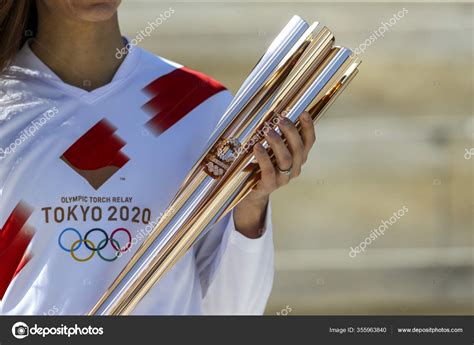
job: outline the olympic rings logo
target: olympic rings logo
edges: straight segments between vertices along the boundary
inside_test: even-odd
[[[79,262],[85,262],[90,260],[97,254],[103,260],[109,262],[114,262],[120,255],[130,249],[132,237],[130,232],[124,228],[118,228],[113,231],[109,237],[106,231],[100,228],[94,228],[88,231],[83,238],[79,231],[73,228],[65,228],[60,234],[58,238],[58,243],[61,249],[69,253],[73,259]],[[77,235],[78,240],[73,240],[70,245],[65,245],[63,238],[67,232]],[[114,238],[119,232],[123,232],[127,235],[128,239],[124,247],[120,245],[119,241]],[[104,238],[96,244],[89,239],[90,235],[95,232],[97,232],[102,234]],[[75,252],[84,245],[90,252],[90,254],[84,257],[79,257]],[[102,252],[107,246],[109,243],[115,252],[114,256],[108,257],[104,256]]]

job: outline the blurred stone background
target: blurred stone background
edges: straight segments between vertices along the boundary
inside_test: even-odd
[[[360,73],[317,126],[318,141],[301,177],[273,195],[273,210],[275,227],[276,269],[275,283],[266,314],[275,314],[287,309],[293,314],[473,314],[474,268],[473,258],[474,158],[465,159],[466,149],[474,148],[473,85],[473,49],[474,7],[472,3],[349,2],[217,1],[177,1],[127,0],[122,5],[120,14],[123,33],[130,38],[170,7],[174,9],[173,15],[139,45],[161,56],[203,72],[219,80],[234,93],[277,33],[294,14],[328,26],[335,34],[337,44],[355,48],[385,21],[404,8],[409,12],[363,53]],[[385,220],[404,206],[410,210],[362,253],[353,258],[349,257],[350,247],[355,247]]]

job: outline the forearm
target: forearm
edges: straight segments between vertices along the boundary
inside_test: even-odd
[[[243,199],[234,209],[234,222],[236,230],[246,237],[255,239],[261,236],[265,224],[266,210],[268,205],[269,197],[265,197],[253,198],[249,196]]]

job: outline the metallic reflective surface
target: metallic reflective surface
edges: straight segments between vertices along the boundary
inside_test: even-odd
[[[259,172],[252,151],[253,144],[262,140],[259,135],[266,123],[276,127],[278,116],[286,116],[299,126],[297,116],[306,109],[316,122],[334,100],[354,77],[360,62],[349,49],[333,46],[334,38],[331,32],[325,27],[318,31],[316,22],[310,26],[296,15],[277,37],[246,80],[227,110],[213,135],[205,152],[186,178],[168,209],[173,211],[172,215],[160,221],[121,273],[91,311],[89,315],[127,315],[162,276],[188,250],[207,227],[219,220],[237,204],[251,189],[259,179]]]

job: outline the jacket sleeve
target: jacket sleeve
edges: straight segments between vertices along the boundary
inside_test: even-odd
[[[212,227],[209,231],[194,247],[197,265],[201,283],[203,296],[203,313],[211,315],[229,315],[233,314],[250,315],[258,315],[263,313],[272,288],[274,273],[274,252],[271,215],[271,205],[268,204],[266,214],[265,225],[262,236],[256,239],[251,239],[244,236],[235,229],[233,216],[232,212]]]

